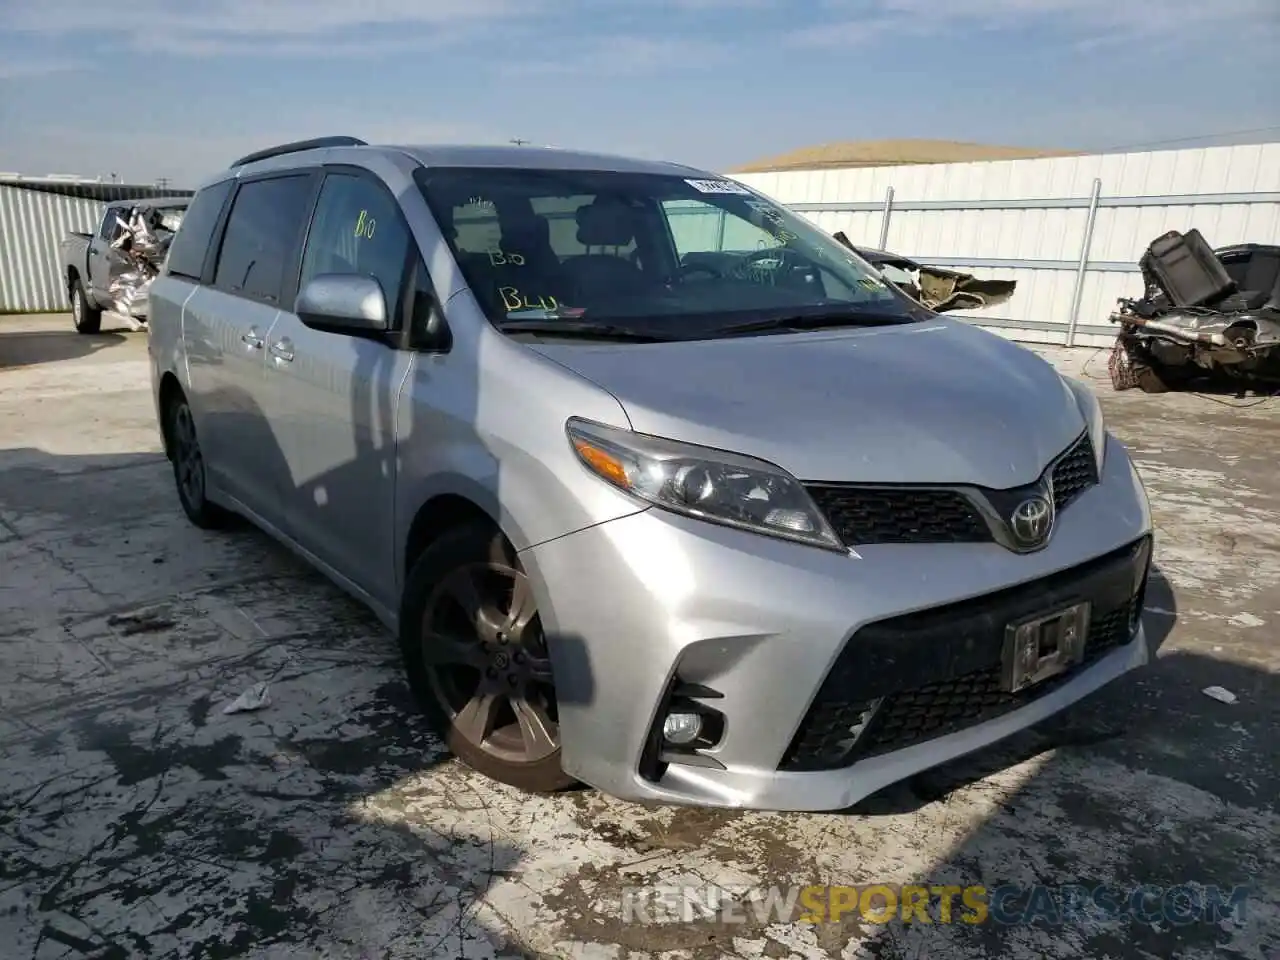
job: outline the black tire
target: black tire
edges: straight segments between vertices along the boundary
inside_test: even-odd
[[[102,310],[95,307],[89,302],[80,279],[76,277],[71,284],[70,295],[73,323],[77,332],[83,334],[96,334],[101,330]]]
[[[217,529],[224,526],[228,518],[227,512],[207,499],[205,466],[191,410],[185,397],[178,392],[167,402],[165,412],[165,435],[180,503],[187,516],[194,525],[203,529]]]
[[[472,523],[445,533],[428,547],[409,572],[401,611],[400,642],[410,685],[422,709],[451,752],[465,764],[493,780],[531,792],[550,793],[566,789],[576,782],[562,770],[558,723],[550,660],[528,579],[508,541],[489,524]],[[460,592],[477,600],[467,605],[457,599]],[[509,597],[503,584],[511,583]]]

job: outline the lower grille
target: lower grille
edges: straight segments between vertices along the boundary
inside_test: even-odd
[[[828,675],[794,737],[779,769],[790,771],[838,769],[867,758],[927,741],[996,717],[1037,699],[1131,639],[1141,613],[1151,542],[1145,538],[1128,548],[1080,567],[998,593],[867,625],[852,636]],[[1077,668],[1016,694],[1001,690],[1004,625],[1027,615],[1079,600],[1090,600],[1094,606],[1083,662]]]

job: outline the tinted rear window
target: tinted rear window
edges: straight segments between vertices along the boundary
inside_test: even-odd
[[[230,213],[215,274],[215,284],[231,292],[271,302],[278,302],[285,272],[295,254],[296,248],[307,214],[312,182],[309,173],[250,182],[241,185]]]
[[[234,183],[231,179],[201,189],[195,196],[187,209],[180,228],[171,245],[168,257],[169,274],[195,280],[201,280],[206,256],[213,232],[223,205]]]

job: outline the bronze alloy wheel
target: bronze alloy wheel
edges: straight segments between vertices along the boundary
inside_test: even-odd
[[[459,565],[439,581],[427,597],[422,614],[421,640],[423,664],[433,697],[449,721],[455,734],[502,763],[534,764],[554,755],[559,747],[559,732],[549,656],[528,577],[499,558]]]

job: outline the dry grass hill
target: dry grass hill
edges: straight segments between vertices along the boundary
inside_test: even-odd
[[[921,139],[840,142],[802,148],[742,166],[733,171],[741,173],[822,168],[839,168],[1020,159],[1072,155],[1078,151],[986,145],[962,142]]]

